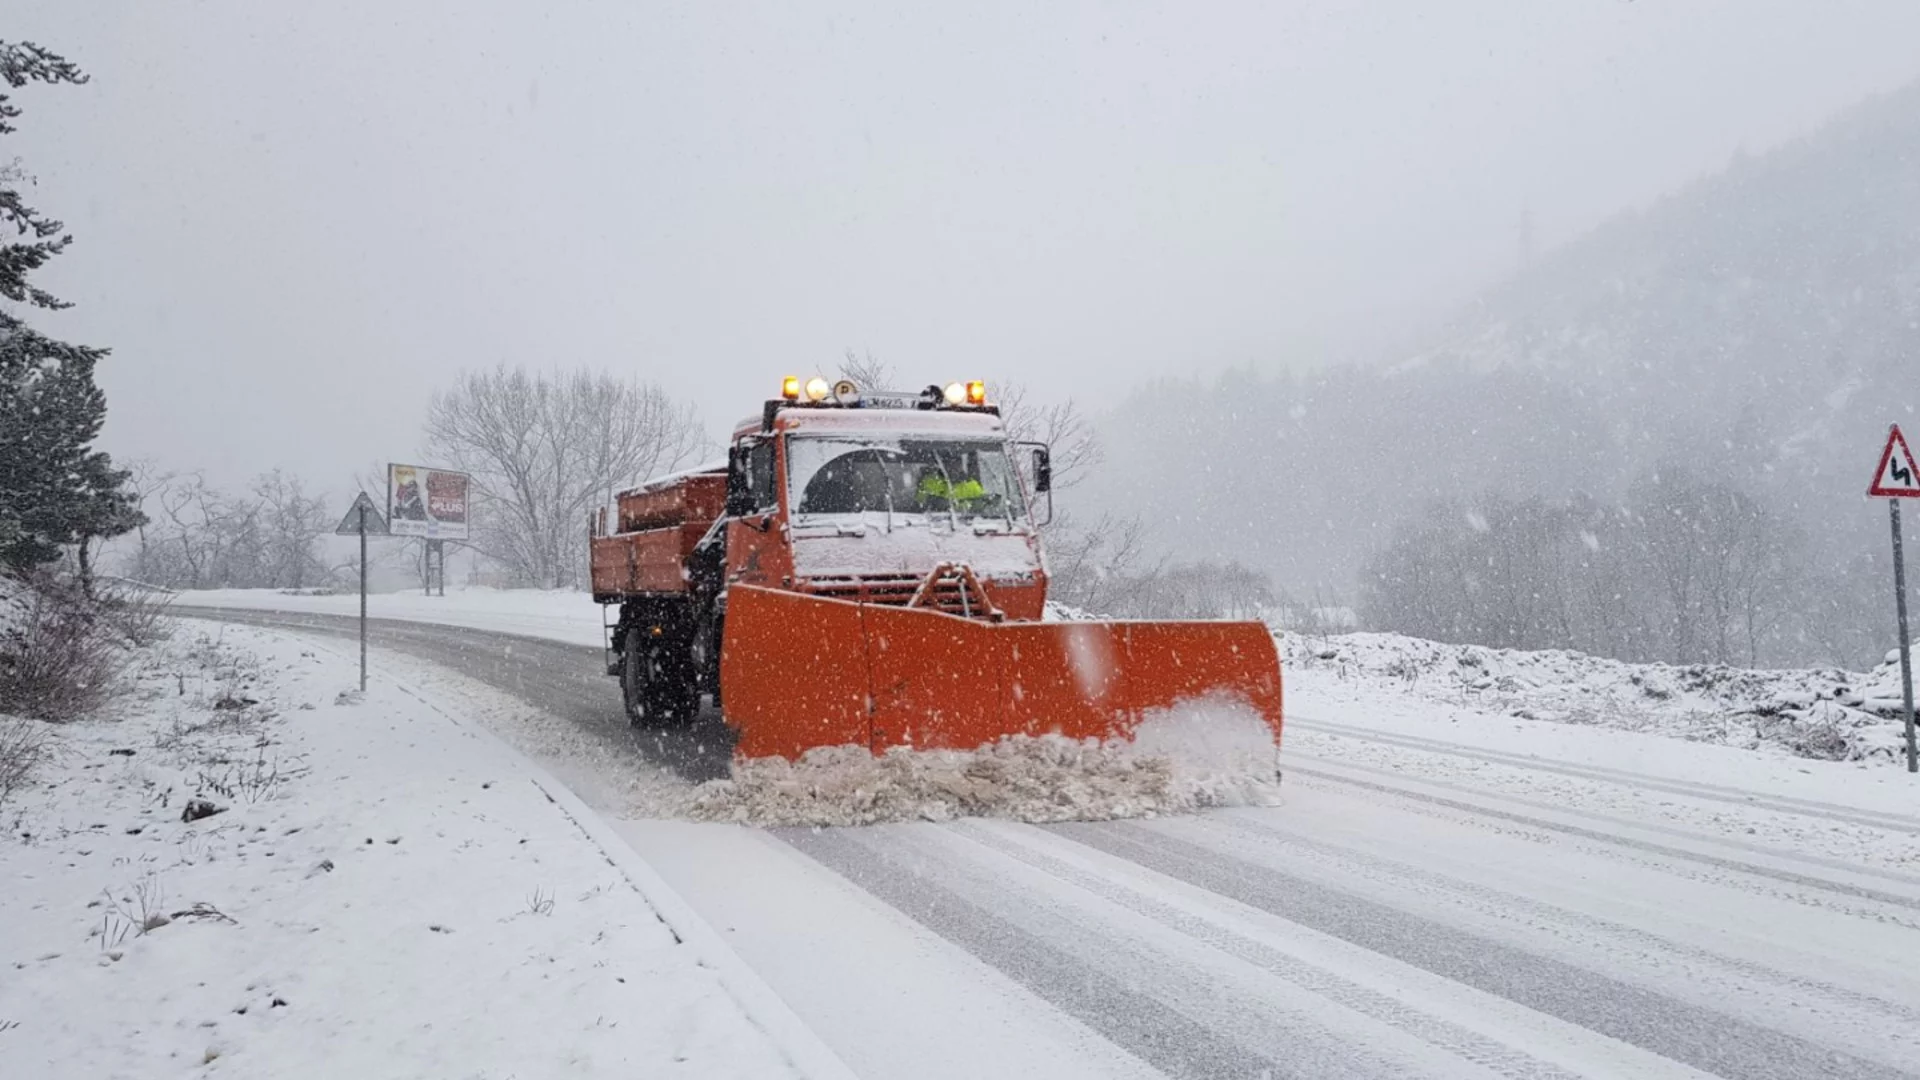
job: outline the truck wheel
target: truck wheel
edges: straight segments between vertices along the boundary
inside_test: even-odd
[[[685,725],[697,717],[699,702],[698,688],[686,662],[675,657],[669,649],[653,642],[633,643],[623,651],[621,684],[629,721],[636,727],[653,729]]]
[[[659,649],[655,651],[650,683],[659,724],[666,726],[684,726],[691,723],[698,715],[700,700],[699,685],[690,654],[684,649],[673,651]]]
[[[719,673],[718,645],[722,630],[721,618],[715,616],[701,624],[694,637],[691,654],[696,676],[696,686],[710,693],[713,706],[717,709],[722,707]]]
[[[699,697],[697,689],[689,682],[684,686],[675,686],[662,696],[660,716],[664,725],[678,727],[689,725],[697,717],[699,708]]]
[[[650,727],[656,725],[658,720],[653,702],[653,690],[649,676],[649,648],[630,644],[622,651],[621,676],[620,680],[626,712],[631,724],[636,727]]]

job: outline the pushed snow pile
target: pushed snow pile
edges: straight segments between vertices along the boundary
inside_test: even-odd
[[[1772,745],[1802,757],[1830,760],[1894,759],[1901,745],[1902,711],[1897,649],[1871,672],[1857,673],[1837,669],[1759,670],[1728,666],[1630,663],[1562,650],[1526,651],[1446,644],[1389,633],[1356,633],[1330,636],[1282,635],[1282,662],[1293,687],[1336,692],[1340,683],[1393,688],[1427,699],[1527,719],[1613,728],[1750,748]]]
[[[1234,703],[1202,701],[1151,715],[1136,729],[1135,740],[1074,740],[1057,735],[1011,736],[974,751],[890,749],[877,757],[858,745],[813,749],[795,763],[779,757],[735,764],[732,779],[707,782],[694,791],[686,813],[695,819],[767,826],[845,826],[907,821],[992,817],[1039,823],[1155,816],[1225,805],[1271,805],[1279,799],[1272,734],[1251,710]]]

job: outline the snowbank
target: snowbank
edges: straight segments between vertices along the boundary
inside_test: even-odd
[[[1383,632],[1310,636],[1280,634],[1283,665],[1292,688],[1350,682],[1355,690],[1410,695],[1495,715],[1643,732],[1746,748],[1777,747],[1802,757],[1830,760],[1894,759],[1900,751],[1903,727],[1896,651],[1871,672],[1855,673],[1836,669],[1754,670],[1718,665],[1633,664],[1567,651],[1525,651],[1445,644]]]
[[[477,1076],[791,1076],[786,1061],[718,979],[713,964],[679,939],[613,860],[531,778],[522,759],[415,698],[377,682],[362,701],[351,666],[334,654],[251,629],[182,630],[148,656],[120,716],[56,728],[55,764],[4,808],[11,831],[0,865],[0,1076]]]

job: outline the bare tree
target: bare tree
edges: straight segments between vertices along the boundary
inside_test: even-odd
[[[186,588],[202,588],[208,583],[210,564],[219,556],[220,540],[209,527],[208,508],[212,500],[203,476],[194,473],[165,482],[155,493],[161,517],[155,523],[155,549],[148,555],[147,578],[151,583]]]
[[[1362,577],[1362,602],[1369,624],[1428,638],[1525,649],[1570,648],[1624,659],[1757,664],[1800,654],[1810,607],[1802,584],[1815,576],[1782,519],[1751,496],[1719,483],[1701,483],[1679,468],[1664,467],[1633,486],[1627,507],[1607,506],[1584,496],[1564,503],[1484,495],[1468,503],[1436,502],[1419,518],[1399,526],[1388,545],[1369,558]],[[1788,635],[1779,617],[1788,610],[1801,617]]]
[[[305,588],[326,583],[334,576],[321,554],[320,540],[334,522],[321,497],[308,495],[301,480],[277,470],[258,476],[245,493],[233,494],[217,489],[196,473],[176,475],[136,471],[136,483],[150,520],[141,531],[139,546],[130,555],[127,569],[138,581],[178,588]]]
[[[894,374],[892,367],[868,351],[860,355],[848,348],[839,367],[840,376],[850,380],[863,389],[906,389],[892,385]]]
[[[656,384],[585,371],[534,374],[501,366],[491,371],[471,372],[431,400],[425,432],[428,456],[473,475],[472,544],[528,584],[551,587],[579,586],[585,570],[585,524],[589,511],[608,502],[617,491],[690,462],[709,446],[690,406],[672,401]]]
[[[1202,560],[1197,562],[1167,565],[1144,577],[1118,605],[1110,605],[1105,613],[1118,616],[1144,618],[1264,619],[1280,607],[1279,596],[1266,574],[1232,561]]]
[[[1162,565],[1146,558],[1146,527],[1140,519],[1105,514],[1084,526],[1064,515],[1052,527],[1047,546],[1051,597],[1065,606],[1100,614],[1112,613],[1134,602],[1140,593],[1150,588]]]
[[[1072,398],[1048,403],[1031,402],[1026,387],[1016,381],[997,385],[992,391],[1010,438],[1017,442],[1034,441],[1050,446],[1054,489],[1064,492],[1082,482],[1104,459],[1104,451],[1094,431]]]
[[[1104,452],[1093,429],[1072,399],[1046,403],[1031,401],[1025,385],[1015,381],[989,383],[990,400],[998,407],[1010,440],[1047,443],[1051,449],[1054,488],[1064,491],[1078,484],[1104,460]],[[892,385],[896,376],[890,365],[869,351],[860,354],[848,348],[839,366],[839,374],[864,388],[903,389]]]
[[[252,491],[259,503],[263,542],[262,561],[271,584],[281,587],[304,588],[319,582],[329,574],[319,550],[319,540],[333,525],[323,500],[306,494],[301,480],[276,469],[255,479]]]
[[[137,458],[129,461],[127,466],[130,474],[129,486],[138,504],[143,508],[178,477],[177,473],[163,469],[151,458]],[[152,582],[150,562],[152,555],[149,531],[152,521],[144,513],[135,528],[136,546],[129,563],[129,576],[138,581]]]

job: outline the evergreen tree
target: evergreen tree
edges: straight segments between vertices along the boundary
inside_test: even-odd
[[[142,520],[134,498],[126,491],[127,473],[114,467],[106,454],[91,448],[105,417],[105,398],[94,382],[94,367],[107,350],[63,343],[36,332],[12,311],[0,307],[0,567],[21,570],[56,557],[61,545],[79,545],[83,572],[88,570],[88,546],[95,540],[127,532]],[[29,179],[16,164],[0,167],[0,235],[11,234],[12,242],[0,244],[0,298],[30,308],[58,309],[69,305],[29,282],[29,276],[72,242],[60,221],[47,218],[25,203],[18,186]],[[0,42],[0,78],[14,91],[32,82],[81,84],[88,79],[73,63],[35,44]],[[21,108],[0,92],[0,136],[12,133]]]

